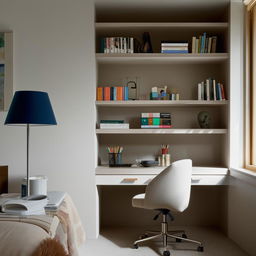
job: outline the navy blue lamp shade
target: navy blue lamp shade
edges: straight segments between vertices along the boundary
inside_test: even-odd
[[[16,91],[11,103],[10,108],[5,121],[5,125],[17,124],[17,125],[21,124],[42,125],[55,125],[57,124],[53,110],[50,101],[48,94],[46,92],[36,91]]]

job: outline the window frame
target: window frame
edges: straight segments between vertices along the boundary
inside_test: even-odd
[[[256,172],[256,47],[252,47],[256,44],[256,0],[250,0],[245,2],[247,8],[245,12],[245,106],[244,110],[245,120],[245,168],[252,171]]]

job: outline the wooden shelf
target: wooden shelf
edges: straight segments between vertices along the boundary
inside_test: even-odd
[[[96,129],[96,134],[132,134],[130,135],[137,134],[147,134],[160,135],[169,134],[196,135],[194,134],[203,135],[221,134],[225,134],[227,133],[227,129]]]
[[[228,101],[227,100],[223,101],[209,101],[189,100],[180,100],[176,101],[166,100],[130,100],[128,101],[96,101],[96,106],[99,107],[163,107],[167,106],[178,107],[187,107],[196,106],[194,107],[201,106],[219,106],[228,105]]]
[[[137,64],[153,64],[182,63],[216,63],[226,61],[229,57],[229,53],[208,53],[194,54],[190,53],[186,54],[174,54],[152,53],[145,53],[123,54],[118,53],[114,54],[96,53],[96,58],[98,63],[105,64],[112,64],[110,63],[117,64],[124,64],[128,63]]]
[[[95,28],[98,30],[99,29],[126,29],[128,28],[133,30],[137,28],[155,28],[159,29],[164,28],[194,28],[192,29],[199,28],[209,28],[220,29],[224,29],[228,28],[228,23],[224,22],[152,22],[147,22],[149,23],[141,22],[99,22],[95,24]]]
[[[167,167],[113,167],[103,166],[99,166],[95,168],[96,175],[135,175],[133,174],[142,175],[156,175],[166,168]],[[220,167],[193,167],[192,170],[192,174],[195,175],[227,175],[228,173],[228,168]]]

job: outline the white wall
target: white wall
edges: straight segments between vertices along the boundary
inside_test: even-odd
[[[237,179],[236,178],[230,187],[229,185],[228,198],[228,236],[233,240],[243,249],[251,256],[256,255],[255,235],[256,225],[256,186],[242,181]]]
[[[94,37],[94,2],[89,0],[78,0],[74,1],[66,0],[11,0],[1,0],[0,17],[0,30],[12,30],[14,34],[14,84],[15,90],[40,90],[48,92],[57,118],[58,126],[54,127],[31,128],[31,174],[43,174],[48,176],[49,180],[48,186],[50,190],[60,190],[67,191],[74,199],[87,232],[88,237],[95,237],[96,227],[95,211],[96,201],[94,169],[95,161],[95,139],[94,135],[95,119],[94,99],[95,95],[95,76]],[[0,162],[9,165],[9,179],[10,191],[19,191],[19,181],[26,174],[25,155],[26,143],[25,128],[17,127],[7,127],[3,125],[6,113],[0,113]]]
[[[255,237],[256,223],[255,219],[256,213],[256,187],[255,178],[240,173],[235,170],[243,167],[243,154],[244,120],[243,98],[245,91],[245,87],[243,82],[244,74],[244,70],[243,66],[244,62],[244,22],[243,2],[238,0],[233,2],[232,0],[230,12],[231,15],[230,20],[231,25],[230,30],[231,52],[230,61],[231,59],[230,72],[231,79],[230,83],[231,87],[230,92],[231,101],[230,106],[230,164],[231,168],[232,166],[231,175],[237,178],[233,178],[231,184],[228,189],[228,217],[227,230],[228,236],[250,255],[256,255]],[[245,182],[242,180],[248,180]]]

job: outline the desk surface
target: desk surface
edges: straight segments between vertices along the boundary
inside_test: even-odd
[[[145,167],[115,168],[111,168],[107,166],[100,166],[96,168],[96,185],[146,185],[158,174],[166,167]],[[194,185],[228,185],[228,168],[210,167],[193,167],[192,171],[192,175],[191,184]]]
[[[142,175],[156,175],[166,168],[167,167],[122,167],[114,168],[116,167],[101,166],[97,166],[95,170],[96,175],[131,175],[135,174]],[[228,173],[228,168],[220,167],[192,167],[192,175],[227,175]]]

